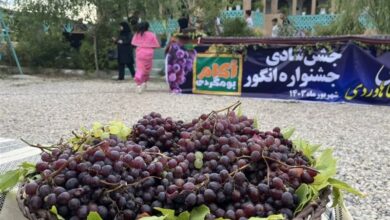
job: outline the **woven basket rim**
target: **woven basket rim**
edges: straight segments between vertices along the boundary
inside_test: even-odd
[[[311,202],[303,208],[303,210],[296,216],[291,220],[321,220],[321,216],[326,210],[326,206],[329,201],[329,196],[331,192],[330,186],[320,191],[320,195],[316,200]],[[29,208],[25,204],[25,199],[24,188],[25,182],[19,186],[17,192],[16,197],[19,208],[25,217],[30,220],[58,220],[49,210],[41,209],[40,211],[45,214],[46,218],[39,218],[35,213],[31,213]]]

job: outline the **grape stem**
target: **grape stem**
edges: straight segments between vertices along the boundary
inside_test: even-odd
[[[66,163],[65,163],[57,170],[50,175],[45,179],[51,179],[60,173],[70,162],[78,159],[82,159],[82,156],[88,152],[96,147],[100,146],[100,145],[105,142],[103,141],[99,143],[91,147],[91,148],[79,155],[70,160],[66,161]]]
[[[247,164],[241,167],[236,170],[235,170],[228,174],[231,176],[233,175],[233,177],[236,173],[241,171],[245,169],[249,166],[251,165],[249,164]]]
[[[270,157],[264,156],[262,157],[266,160],[264,161],[269,160],[270,160],[278,163],[284,166],[291,168],[301,168],[313,171],[314,172],[318,173],[320,172],[310,167],[304,166],[292,166],[287,164],[275,159],[274,159]]]
[[[212,116],[214,116],[221,112],[222,112],[227,110],[229,114],[230,110],[234,111],[237,107],[241,105],[241,101],[238,101],[232,105],[222,109],[218,110],[213,110],[210,114],[209,112],[208,119]]]
[[[158,153],[152,152],[144,152],[151,155],[158,155],[164,157],[168,159],[172,159],[172,158],[166,155],[159,152]]]
[[[102,183],[111,186],[115,186],[115,188],[105,191],[108,193],[116,191],[126,187],[129,187],[134,186],[141,183],[146,180],[146,179],[151,178],[161,179],[161,177],[153,176],[149,176],[144,178],[143,178],[136,182],[130,184],[124,183],[126,184],[118,183],[110,183],[106,181],[102,180],[99,181]]]
[[[264,160],[266,164],[267,168],[267,184],[269,187],[270,183],[269,184],[270,181],[270,172],[271,172],[268,162],[265,158],[264,153],[264,151],[262,151],[262,157]]]
[[[57,148],[53,145],[49,146],[42,146],[41,144],[37,144],[35,145],[30,143],[22,138],[20,140],[29,146],[32,147],[40,149],[43,152],[51,152],[51,150]]]

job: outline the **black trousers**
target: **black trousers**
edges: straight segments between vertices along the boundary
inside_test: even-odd
[[[134,78],[135,74],[135,72],[134,65],[130,63],[125,64],[121,63],[118,63],[118,67],[119,73],[118,80],[123,80],[125,75],[125,69],[126,65],[128,67],[133,78]]]

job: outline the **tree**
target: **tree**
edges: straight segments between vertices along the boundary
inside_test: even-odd
[[[321,27],[317,28],[317,33],[320,35],[338,35],[359,34],[363,34],[366,28],[375,29],[377,33],[382,34],[390,34],[390,22],[389,24],[390,16],[389,12],[390,10],[390,1],[386,0],[351,0],[347,1],[341,0],[337,0],[336,4],[337,6],[338,17],[336,19],[331,25],[325,27]]]

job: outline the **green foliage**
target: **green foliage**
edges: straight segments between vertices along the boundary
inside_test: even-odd
[[[60,214],[59,216],[56,206],[53,205],[50,210],[51,213],[55,215],[55,217],[59,220],[65,220]]]
[[[223,36],[236,37],[242,37],[255,36],[255,35],[254,31],[247,26],[246,21],[242,18],[235,18],[233,19],[226,19],[224,22],[224,29]]]
[[[91,71],[95,69],[94,57],[94,53],[93,42],[90,41],[92,40],[86,39],[85,39],[82,44],[80,48],[80,54],[79,59],[80,57],[81,68],[88,71]]]
[[[283,220],[285,219],[283,215],[282,214],[279,214],[275,215],[271,215],[267,217],[264,218],[260,217],[252,217],[248,219],[250,220]]]
[[[74,150],[77,151],[85,144],[91,144],[95,140],[101,141],[105,139],[110,137],[110,135],[114,135],[123,141],[127,139],[131,132],[131,128],[127,127],[123,122],[117,121],[112,121],[105,125],[101,124],[103,123],[97,122],[93,123],[92,128],[89,130],[84,127],[80,128],[81,134],[74,132],[73,133],[75,136],[67,141],[72,145]]]
[[[366,28],[374,29],[380,34],[390,34],[390,23],[388,22],[390,19],[390,1],[386,0],[355,0],[349,1],[337,0],[336,4],[337,6],[337,10],[336,14],[339,15],[333,23],[327,26],[318,26],[314,29],[317,35],[344,35],[363,34]],[[365,23],[366,27],[363,26],[362,22],[362,18],[366,19]]]
[[[355,15],[355,14],[348,10],[338,16],[334,22],[327,26],[317,26],[315,27],[315,31],[316,35],[322,36],[337,35],[354,35],[363,34],[365,29],[359,20],[359,16]]]
[[[20,165],[18,169],[6,172],[5,174],[0,175],[0,193],[9,191],[11,189],[19,182],[20,182],[26,179],[26,177],[36,172],[35,166],[36,165],[25,162]]]
[[[343,205],[343,198],[341,190],[348,192],[361,197],[365,195],[364,194],[348,185],[348,184],[339,180],[334,179],[336,172],[336,164],[337,160],[333,156],[333,150],[330,148],[323,150],[318,157],[314,157],[314,153],[319,149],[319,145],[312,145],[308,142],[303,140],[293,141],[294,148],[298,151],[302,151],[304,155],[310,159],[313,166],[319,173],[314,177],[314,182],[310,184],[301,184],[299,188],[295,191],[298,197],[300,202],[298,206],[295,211],[295,213],[299,213],[310,201],[312,201],[318,197],[320,191],[328,187],[331,187],[333,192],[333,206]]]
[[[295,128],[291,128],[287,129],[287,130],[282,132],[283,137],[284,139],[288,139],[292,136],[295,131]]]
[[[320,145],[312,145],[307,141],[300,139],[298,139],[293,141],[293,145],[295,149],[295,150],[300,151],[308,158],[311,163],[313,163],[314,159],[314,153],[319,149]],[[282,135],[287,137],[291,134],[292,135],[291,130],[293,133],[294,129],[290,129],[290,130],[286,132],[287,133]]]
[[[201,205],[201,206],[193,208],[190,213],[187,211],[183,212],[176,216],[175,214],[175,210],[170,209],[158,208],[160,207],[154,208],[158,211],[162,213],[162,216],[150,216],[141,218],[140,220],[204,220],[207,214],[210,214],[210,211],[208,207],[204,205]]]
[[[87,217],[87,220],[103,220],[99,214],[95,211],[93,211],[89,213]]]

